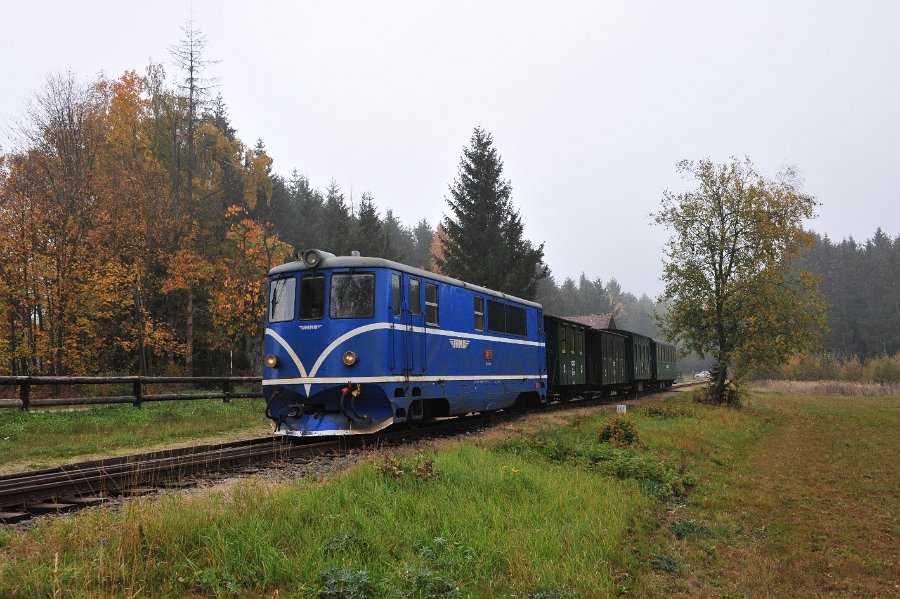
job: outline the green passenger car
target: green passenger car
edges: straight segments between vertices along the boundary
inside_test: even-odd
[[[626,355],[630,367],[628,372],[629,382],[635,391],[642,391],[647,387],[652,375],[651,344],[651,339],[649,337],[635,333],[627,333],[628,337],[626,341]]]
[[[628,384],[628,378],[626,364],[626,336],[609,331],[595,330],[589,330],[586,337],[587,351],[588,385],[605,387]]]
[[[671,386],[677,376],[676,359],[676,347],[671,344],[653,339],[651,340],[653,363],[653,378],[659,388],[663,388]]]
[[[550,386],[580,386],[586,384],[585,353],[585,336],[586,326],[554,317],[546,316],[545,321],[546,346],[548,366],[548,377]]]

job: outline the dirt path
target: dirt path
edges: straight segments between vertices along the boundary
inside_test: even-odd
[[[666,541],[665,549],[682,560],[681,572],[654,586],[668,595],[734,598],[793,597],[900,597],[900,398],[801,396],[767,393],[757,395],[751,408],[772,421],[771,433],[760,439],[752,448],[745,461],[729,472],[711,473],[712,483],[705,496],[695,497],[678,518],[694,518],[709,525],[716,533],[710,538]]]

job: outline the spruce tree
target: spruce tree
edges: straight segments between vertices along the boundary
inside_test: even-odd
[[[323,218],[322,235],[323,250],[339,255],[346,255],[350,252],[349,243],[351,236],[352,221],[350,213],[345,201],[344,195],[334,179],[332,178],[326,191],[322,214]]]
[[[543,262],[543,244],[536,247],[523,236],[523,223],[511,200],[512,187],[509,181],[502,178],[503,164],[489,132],[476,127],[460,161],[457,177],[450,187],[450,197],[445,198],[452,212],[441,221],[446,234],[441,256],[436,258],[437,267],[446,275],[524,298],[533,298],[539,281],[549,272]]]
[[[396,256],[386,231],[380,218],[371,193],[365,192],[362,196],[356,221],[356,225],[351,244],[351,250],[357,250],[364,256],[379,257],[394,260]]]

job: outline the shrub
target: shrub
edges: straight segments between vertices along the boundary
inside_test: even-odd
[[[619,447],[627,448],[640,443],[637,429],[633,422],[621,416],[617,416],[611,421],[605,424],[600,431],[599,439],[601,443],[611,443]]]
[[[402,465],[392,455],[388,454],[380,458],[375,464],[375,468],[378,473],[385,476],[389,476],[395,478],[400,478],[405,474]]]
[[[318,592],[318,597],[322,598],[347,599],[367,599],[374,596],[374,592],[366,571],[362,570],[356,570],[333,568],[323,572],[321,576],[321,586]]]
[[[435,467],[433,459],[428,459],[422,458],[421,460],[417,458],[416,463],[411,472],[412,475],[424,481],[431,480],[437,477],[438,473]]]
[[[433,459],[418,455],[411,461],[409,459],[402,461],[398,460],[391,455],[386,455],[374,463],[375,471],[384,476],[388,476],[395,479],[400,479],[407,475],[410,475],[422,481],[428,481],[437,477],[439,473],[435,466]]]
[[[415,597],[441,598],[452,599],[462,597],[461,590],[450,580],[440,577],[430,570],[426,568],[417,568],[406,565],[404,569],[402,575],[405,582],[413,588]]]
[[[690,537],[695,538],[703,538],[712,536],[712,531],[705,526],[691,519],[692,520],[678,520],[672,523],[670,527],[673,533],[678,539],[682,539]]]
[[[669,556],[662,554],[654,554],[651,555],[650,561],[650,565],[653,570],[676,573],[680,570],[679,565],[675,559]]]

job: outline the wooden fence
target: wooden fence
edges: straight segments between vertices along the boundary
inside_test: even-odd
[[[261,377],[155,377],[133,376],[91,377],[41,376],[0,376],[0,389],[7,387],[18,387],[18,398],[0,399],[0,408],[18,408],[25,410],[36,407],[79,406],[106,404],[131,404],[138,408],[144,402],[193,400],[204,399],[220,399],[226,402],[232,399],[262,398],[262,391],[234,392],[235,384],[261,384]],[[92,397],[32,398],[32,389],[36,386],[48,386],[57,387],[67,385],[130,385],[131,393],[127,395],[116,395]],[[202,391],[198,393],[181,393],[147,394],[145,389],[150,385],[196,385],[217,386],[221,391]]]

